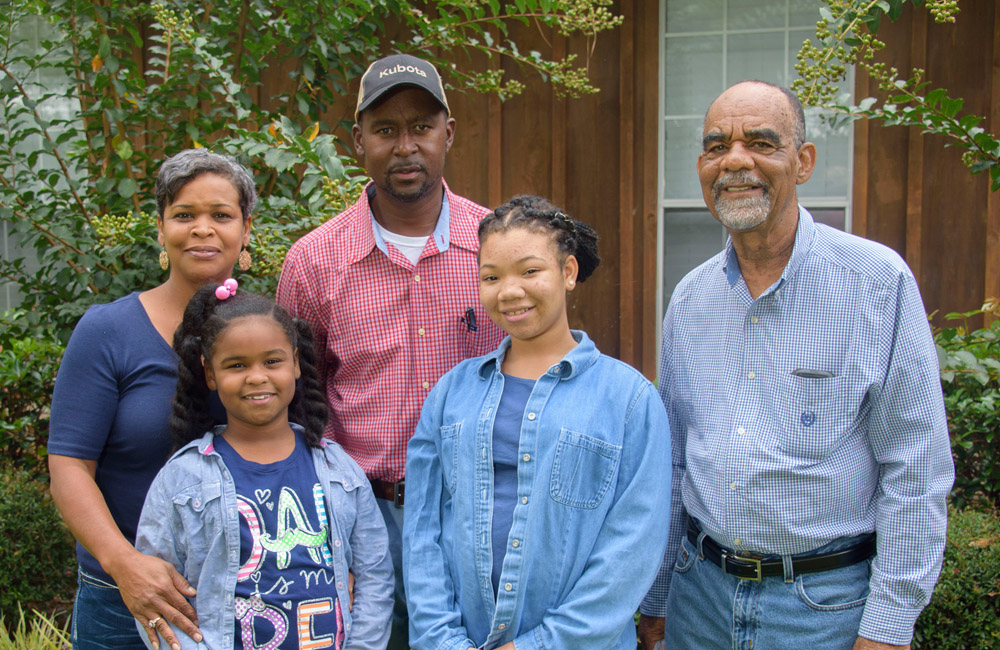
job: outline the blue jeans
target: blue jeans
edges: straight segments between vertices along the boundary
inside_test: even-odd
[[[384,519],[389,539],[389,547],[395,575],[394,604],[391,623],[391,633],[387,650],[409,650],[408,629],[409,621],[407,612],[402,569],[402,533],[404,509],[395,507],[393,501],[376,497],[376,501]]]
[[[113,584],[79,570],[78,575],[78,588],[75,598],[72,620],[71,635],[73,650],[146,650],[143,642],[137,631],[134,618],[123,602],[118,588]]]
[[[685,537],[678,555],[670,585],[666,617],[666,649],[672,650],[850,650],[855,642],[869,589],[871,559],[835,570],[797,575],[788,580],[780,576],[763,578],[760,582],[742,579],[726,574],[708,559],[699,559],[697,547]],[[842,548],[855,542],[839,540],[817,551],[826,551]]]

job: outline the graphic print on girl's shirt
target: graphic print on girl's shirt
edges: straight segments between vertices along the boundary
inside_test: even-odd
[[[342,614],[338,599],[329,540],[330,528],[323,495],[308,448],[301,436],[297,434],[295,449],[289,457],[276,463],[260,464],[245,460],[220,436],[215,437],[214,445],[233,477],[236,489],[240,526],[240,567],[237,577],[235,600],[235,647],[247,650],[318,650],[324,648],[340,649],[344,639]]]

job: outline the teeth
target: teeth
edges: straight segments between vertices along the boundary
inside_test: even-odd
[[[513,311],[505,312],[508,314],[506,315],[514,316],[522,314],[527,312],[529,308],[524,308],[524,309]]]
[[[254,396],[246,396],[245,399],[257,401],[268,399],[271,395],[258,395]]]
[[[732,186],[727,188],[727,191],[743,191],[748,190],[753,188],[755,186],[749,185],[744,185],[742,186]]]

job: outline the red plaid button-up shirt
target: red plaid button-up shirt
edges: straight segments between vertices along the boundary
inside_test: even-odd
[[[410,263],[398,249],[375,236],[369,204],[370,183],[356,204],[299,240],[287,253],[279,283],[276,300],[294,316],[305,319],[311,325],[331,413],[325,435],[340,443],[371,478],[397,482],[404,477],[407,444],[413,435],[424,399],[441,376],[461,360],[493,351],[504,333],[489,320],[478,299],[477,226],[488,210],[445,189],[446,203],[416,265]],[[467,312],[474,310],[476,330],[470,326]]]

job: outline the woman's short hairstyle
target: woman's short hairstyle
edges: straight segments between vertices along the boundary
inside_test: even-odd
[[[167,159],[160,167],[155,184],[154,191],[157,204],[158,217],[162,219],[167,206],[173,202],[184,186],[202,174],[211,173],[227,179],[237,191],[243,220],[247,220],[253,211],[257,198],[253,177],[247,169],[235,159],[229,156],[213,153],[205,149],[186,149]]]

